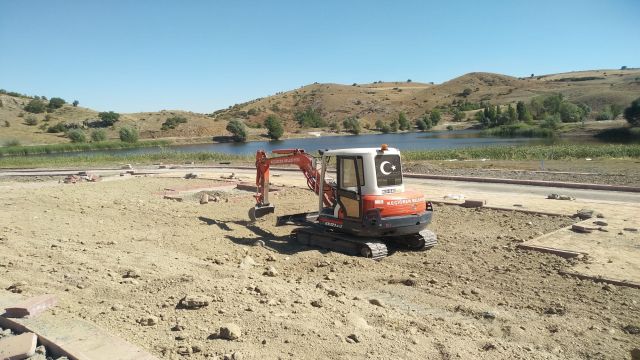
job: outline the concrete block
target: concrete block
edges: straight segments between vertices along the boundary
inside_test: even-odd
[[[36,344],[37,346],[37,336],[33,333],[24,333],[19,335],[7,337],[0,340],[0,360],[20,360],[25,359],[35,354]]]
[[[5,316],[15,318],[30,317],[34,317],[38,315],[47,309],[56,305],[57,303],[57,299],[54,295],[50,295],[42,295],[29,298],[13,306],[5,308]]]
[[[461,206],[467,208],[474,208],[483,207],[485,204],[486,206],[486,200],[475,200],[467,199],[466,201],[459,206]]]

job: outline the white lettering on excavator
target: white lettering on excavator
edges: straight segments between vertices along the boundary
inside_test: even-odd
[[[385,205],[389,205],[391,206],[398,205],[411,204],[423,202],[426,201],[424,197],[420,198],[407,199],[395,200],[387,201],[386,200]]]

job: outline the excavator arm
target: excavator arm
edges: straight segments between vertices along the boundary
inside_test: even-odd
[[[309,188],[316,193],[320,195],[320,182],[321,173],[316,167],[315,162],[313,157],[302,149],[279,149],[271,152],[280,156],[269,158],[264,150],[257,150],[256,155],[256,193],[254,196],[256,200],[256,206],[250,210],[249,215],[252,220],[274,212],[275,208],[269,201],[269,191],[270,167],[272,164],[279,165],[297,165],[305,177]],[[324,183],[322,191],[323,202],[324,206],[332,206],[335,202],[335,190],[331,185]]]

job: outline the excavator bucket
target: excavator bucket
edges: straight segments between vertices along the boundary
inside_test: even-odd
[[[275,212],[275,205],[261,205],[263,206],[256,205],[256,206],[250,209],[249,212],[249,217],[252,221],[256,221],[258,219],[264,216]]]

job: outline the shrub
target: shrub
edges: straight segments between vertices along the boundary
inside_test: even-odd
[[[268,131],[269,138],[276,140],[280,139],[284,135],[284,130],[283,126],[281,122],[275,115],[271,114],[265,120],[264,124]]]
[[[91,133],[91,140],[94,142],[99,142],[104,141],[107,139],[107,135],[105,130],[101,129],[96,129],[98,130],[93,130]]]
[[[25,118],[25,124],[29,126],[34,126],[38,124],[38,121],[36,117],[32,115],[30,115]]]
[[[9,139],[11,140],[7,140],[4,144],[4,146],[20,146],[21,144],[21,142],[17,139]]]
[[[295,117],[296,121],[303,127],[312,127],[317,128],[326,126],[326,122],[324,120],[321,116],[321,113],[319,109],[313,109],[309,107],[303,111],[295,113]]]
[[[557,115],[548,115],[543,121],[540,125],[541,128],[547,129],[556,130],[560,127],[561,121],[561,120],[560,116],[556,114]]]
[[[252,108],[247,111],[247,115],[254,116],[258,114],[258,110],[254,108]]]
[[[466,115],[465,113],[457,109],[456,108],[453,112],[453,120],[456,121],[461,121],[465,119]]]
[[[623,112],[624,108],[623,106],[616,104],[611,104],[609,107],[612,117],[613,121],[614,120]]]
[[[472,91],[473,90],[469,88],[465,88],[462,93],[462,96],[467,97],[467,96],[471,95]]]
[[[383,121],[379,119],[377,121],[376,119],[375,125],[377,129],[381,130],[384,126],[385,125]]]
[[[640,126],[640,98],[638,98],[631,103],[631,105],[624,110],[624,117],[631,126]]]
[[[5,127],[9,127],[11,126],[9,121],[7,120],[5,120],[4,125]]]
[[[332,131],[339,132],[341,129],[339,122],[333,121],[329,124],[329,126]]]
[[[73,143],[82,143],[86,142],[86,136],[84,132],[82,130],[78,129],[73,129],[67,132],[67,136],[71,141]]]
[[[596,115],[596,120],[600,121],[613,119],[612,118],[612,115],[609,110],[609,109],[606,108],[604,109]]]
[[[398,116],[398,122],[400,131],[401,130],[409,130],[411,129],[411,125],[406,116],[404,112],[400,112]]]
[[[48,133],[55,133],[66,132],[67,130],[67,128],[64,123],[57,123],[56,125],[52,126],[50,126],[47,130]]]
[[[0,100],[0,108],[4,107],[3,106],[3,103],[1,99]]]
[[[230,132],[234,141],[238,142],[242,142],[246,141],[248,134],[245,125],[241,121],[237,119],[233,119],[226,125],[226,130]]]
[[[78,100],[74,100],[72,104],[73,107],[77,107],[79,105],[79,101]]]
[[[435,126],[440,122],[441,118],[441,114],[439,110],[437,109],[435,109],[431,111],[430,116],[431,123]]]
[[[107,127],[112,126],[119,120],[120,114],[111,111],[107,112],[100,112],[97,116],[101,119],[102,127]]]
[[[358,119],[354,117],[349,117],[343,121],[343,125],[344,129],[356,135],[358,135],[361,131],[361,127],[360,123]]]
[[[449,131],[452,131],[453,130],[453,126],[451,125],[447,125],[446,129]]]
[[[40,100],[36,99],[32,99],[24,108],[24,110],[31,113],[42,113],[46,110],[46,106],[44,102]]]
[[[400,125],[398,119],[394,119],[396,120],[393,120],[390,126],[390,131],[395,133],[396,132],[398,131]]]
[[[417,119],[416,122],[416,126],[419,130],[424,131],[428,129],[427,124],[423,119]]]
[[[576,122],[582,120],[584,117],[584,113],[582,109],[576,105],[572,103],[568,102],[562,102],[559,106],[558,111],[560,115],[562,122]]]
[[[66,102],[64,99],[56,97],[49,99],[48,109],[57,109],[62,107]]]
[[[391,127],[387,124],[383,124],[381,128],[380,129],[381,132],[385,133],[385,134],[390,132],[392,131]]]
[[[121,127],[119,131],[119,137],[122,142],[132,143],[136,143],[138,140],[139,136],[138,132],[135,128],[129,127]]]
[[[165,131],[163,130],[175,129],[179,124],[188,122],[186,118],[182,116],[175,116],[169,118],[162,124],[161,129],[161,130]]]

